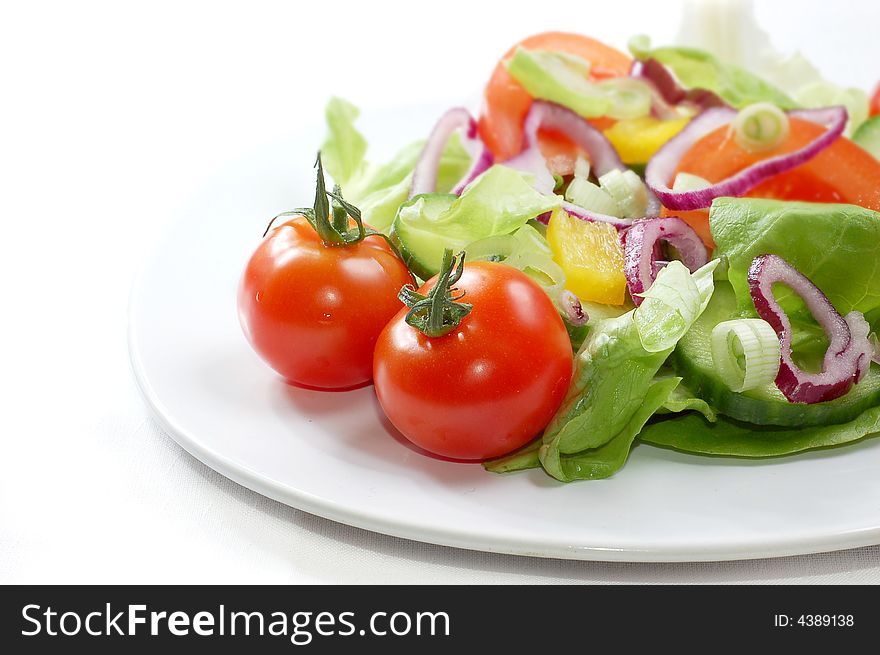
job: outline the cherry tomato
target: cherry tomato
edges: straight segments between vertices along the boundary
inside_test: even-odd
[[[480,262],[466,264],[462,278],[454,285],[456,295],[465,293],[463,300],[474,307],[448,334],[432,338],[406,323],[407,308],[402,309],[384,330],[377,341],[374,364],[375,388],[380,404],[394,426],[410,441],[434,454],[461,460],[483,460],[509,453],[535,438],[552,418],[566,394],[572,374],[572,348],[562,320],[546,293],[522,272],[503,264]],[[418,290],[426,296],[437,282],[436,276]]]
[[[381,237],[371,235],[356,244],[327,247],[306,218],[298,217],[278,226],[261,242],[248,263],[241,281],[238,297],[239,317],[246,336],[259,355],[290,383],[324,390],[351,388],[371,381],[373,352],[379,333],[401,307],[396,294],[413,279],[406,267]]]
[[[880,212],[880,162],[848,139],[841,137],[815,157],[792,170],[769,178],[750,191],[746,196],[787,200],[854,204]],[[822,133],[823,127],[806,120],[791,118],[789,138],[776,149],[758,154],[749,153],[736,144],[725,125],[702,138],[683,157],[676,172],[684,171],[704,178],[713,183],[726,178],[762,159],[788,153],[803,147]],[[713,245],[709,229],[708,210],[681,212],[664,209],[664,215],[680,216],[694,228],[708,245]]]
[[[590,76],[594,81],[627,75],[633,62],[627,55],[598,41],[582,35],[560,32],[548,32],[531,36],[513,46],[497,64],[484,93],[484,101],[479,123],[480,136],[499,162],[517,155],[522,149],[523,123],[532,103],[532,98],[518,82],[508,73],[505,63],[515,52],[518,47],[561,52],[580,57],[591,62]],[[557,135],[547,136],[539,131],[539,138],[543,150],[545,138],[549,142],[546,149],[560,155]],[[598,127],[603,130],[613,124],[600,119]],[[567,150],[569,158],[573,159],[571,152],[577,149],[569,143]]]
[[[880,115],[880,85],[879,83],[875,90],[873,97],[871,101],[870,110],[870,115]]]

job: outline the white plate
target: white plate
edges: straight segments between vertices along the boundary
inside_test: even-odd
[[[134,370],[143,395],[168,433],[198,459],[242,485],[307,512],[374,531],[432,543],[504,553],[590,560],[667,561],[739,559],[817,552],[880,543],[880,440],[868,440],[848,448],[768,461],[702,458],[644,446],[636,447],[625,469],[610,480],[560,485],[539,471],[507,476],[490,475],[477,466],[432,460],[413,451],[384,421],[371,388],[345,393],[319,393],[287,386],[256,358],[238,326],[235,304],[237,279],[249,254],[257,244],[267,218],[284,209],[307,204],[313,195],[311,165],[322,128],[316,127],[310,136],[286,139],[243,156],[195,195],[148,263],[133,291],[130,314],[130,348]],[[361,123],[371,142],[385,156],[409,137],[425,133],[437,111],[412,109],[372,114]]]

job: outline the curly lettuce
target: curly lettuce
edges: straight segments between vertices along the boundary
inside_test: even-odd
[[[880,213],[854,205],[822,203],[792,202],[753,198],[719,198],[714,201],[710,209],[710,227],[717,246],[717,253],[724,256],[729,264],[728,277],[735,291],[740,309],[745,312],[753,311],[746,275],[755,257],[768,253],[776,254],[788,261],[823,291],[842,316],[855,309],[872,317],[880,308]],[[786,287],[777,290],[777,298],[787,313],[798,314],[801,308],[800,299]]]
[[[657,378],[658,373],[681,338],[705,309],[714,290],[713,272],[719,262],[714,261],[692,274],[679,262],[673,261],[660,272],[655,283],[647,292],[641,306],[619,317],[601,319],[590,323],[590,332],[576,359],[574,380],[560,409],[547,427],[541,440],[514,454],[486,465],[489,471],[507,472],[540,464],[546,472],[561,481],[604,478],[612,475],[624,465],[633,441],[650,418],[668,402],[678,402],[672,395],[682,379],[674,377]]]
[[[705,50],[688,47],[668,47],[652,48],[649,41],[644,37],[636,37],[630,41],[629,48],[635,58],[642,59],[655,59],[669,68],[684,87],[689,89],[696,88],[709,90],[715,93],[731,106],[739,109],[758,102],[770,102],[785,110],[798,108],[798,103],[788,95],[773,85],[736,64],[725,62]]]
[[[325,112],[328,131],[321,147],[324,169],[343,189],[346,199],[360,208],[365,223],[380,231],[388,231],[400,206],[408,199],[413,171],[424,146],[423,140],[404,146],[387,164],[376,164],[366,161],[367,141],[354,125],[360,113],[354,105],[342,98],[334,97],[328,102]],[[455,135],[447,144],[442,155],[438,175],[438,191],[447,192],[470,170],[471,158]]]

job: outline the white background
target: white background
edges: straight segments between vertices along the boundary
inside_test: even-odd
[[[142,405],[131,378],[126,351],[126,303],[131,280],[154,240],[194,190],[239,155],[305,126],[318,125],[327,96],[340,93],[362,107],[375,109],[404,103],[464,100],[475,96],[498,55],[525,34],[550,29],[582,31],[622,47],[632,33],[651,33],[658,44],[672,40],[678,21],[678,2],[488,2],[446,0],[442,2],[24,3],[0,8],[0,297],[0,582],[249,582],[272,583],[305,582],[880,582],[880,547],[806,557],[718,564],[635,565],[566,562],[492,555],[431,546],[377,535],[312,517],[238,487],[190,457],[158,429]],[[837,82],[867,86],[880,76],[876,31],[880,18],[874,2],[800,2],[758,2],[757,14],[782,50],[800,48]]]

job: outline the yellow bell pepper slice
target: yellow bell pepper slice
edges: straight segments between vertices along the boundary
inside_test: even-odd
[[[685,127],[690,119],[686,118],[670,120],[662,120],[649,116],[619,121],[614,125],[603,133],[614,146],[624,163],[629,164],[644,164],[668,141]]]
[[[626,284],[624,273],[624,253],[617,230],[612,224],[597,222],[588,222],[571,216],[561,208],[557,208],[551,216],[546,234],[555,261],[564,271],[566,278],[565,287],[582,300],[613,305],[621,305],[625,302]]]

